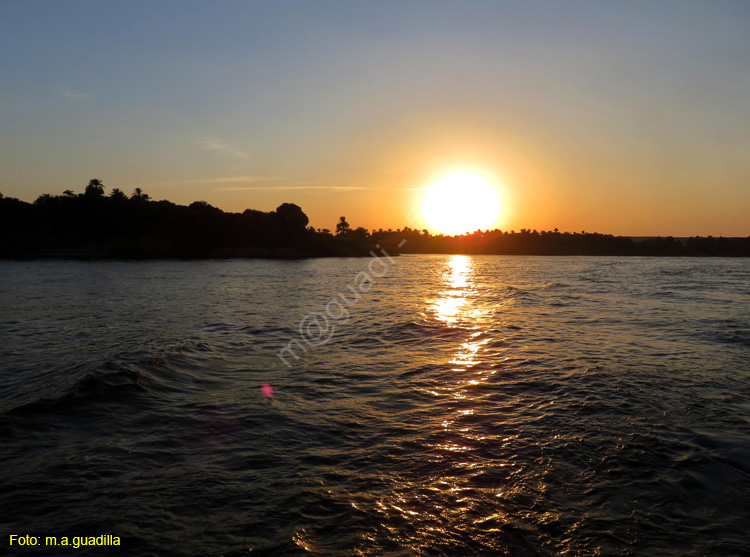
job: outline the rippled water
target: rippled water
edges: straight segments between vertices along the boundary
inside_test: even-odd
[[[679,259],[401,256],[351,308],[348,322],[328,320],[330,341],[306,348],[288,369],[276,355],[291,339],[300,339],[299,323],[310,312],[336,313],[329,300],[352,285],[369,260],[150,262],[0,262],[0,522],[5,552],[9,534],[88,536],[113,533],[130,555],[747,555],[750,541],[750,261],[726,259]],[[113,555],[115,548],[81,549],[75,555]],[[11,554],[45,554],[45,549],[11,549]],[[271,383],[275,397],[265,398],[259,386]]]

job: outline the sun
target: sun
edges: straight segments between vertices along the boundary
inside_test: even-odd
[[[500,202],[497,190],[483,178],[476,174],[463,172],[451,174],[434,184],[428,191],[423,201],[422,210],[425,220],[439,233],[450,235],[457,235],[478,230],[491,228],[498,218],[500,209]]]

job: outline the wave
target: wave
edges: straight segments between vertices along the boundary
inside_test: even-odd
[[[25,386],[24,390],[17,389],[14,396],[0,405],[0,415],[15,416],[65,411],[91,405],[130,404],[144,396],[168,398],[173,394],[204,387],[210,378],[201,378],[198,370],[210,368],[208,362],[221,357],[213,346],[201,341],[166,346],[158,351],[141,351],[118,354],[106,360],[64,367],[52,367],[21,380]]]
[[[434,322],[407,321],[387,326],[380,334],[380,338],[394,342],[410,342],[414,340],[453,340],[464,336],[468,330],[460,327],[450,326],[442,323]]]
[[[40,397],[30,401],[17,403],[1,411],[5,415],[25,415],[40,413],[60,412],[86,404],[97,403],[127,402],[132,396],[148,390],[147,384],[154,382],[149,374],[126,363],[119,363],[110,362],[101,367],[82,372],[73,371],[72,375],[78,376],[69,380],[64,387],[55,392],[47,393]]]

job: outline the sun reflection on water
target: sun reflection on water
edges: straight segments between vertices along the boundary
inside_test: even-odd
[[[452,371],[463,371],[482,364],[479,356],[481,348],[491,340],[483,331],[480,324],[481,318],[487,311],[477,303],[477,293],[474,279],[475,267],[471,257],[460,255],[454,255],[448,261],[448,266],[442,277],[446,288],[438,299],[431,302],[431,308],[437,320],[453,328],[460,328],[472,331],[468,339],[460,343],[449,363],[459,366]]]
[[[454,548],[462,548],[460,553],[465,554],[466,540],[472,538],[479,528],[485,535],[476,544],[474,554],[504,554],[510,542],[506,534],[515,519],[506,515],[504,505],[510,496],[525,489],[514,454],[517,432],[506,427],[506,410],[499,406],[493,384],[498,367],[491,365],[492,341],[497,338],[493,318],[500,302],[496,293],[489,290],[477,268],[483,262],[468,256],[456,255],[446,259],[438,276],[437,296],[423,299],[423,318],[435,336],[428,356],[429,368],[438,372],[435,376],[416,379],[415,389],[429,397],[429,411],[414,417],[415,436],[409,441],[422,456],[419,465],[407,470],[399,469],[387,477],[392,487],[389,493],[375,502],[382,535],[397,546],[409,548],[410,554],[455,554]],[[361,555],[378,554],[362,551]]]
[[[478,365],[482,363],[478,356],[480,349],[489,342],[489,338],[480,339],[484,335],[480,330],[470,335],[470,339],[460,345],[453,358],[449,363],[461,366],[460,368],[454,368],[454,371],[460,371]]]
[[[472,277],[473,273],[473,267],[470,257],[455,254],[448,262],[448,269],[443,276],[444,282],[448,289],[442,293],[441,297],[433,303],[433,310],[437,319],[448,325],[456,325],[467,316],[467,309],[468,295],[473,287]]]
[[[508,436],[495,403],[491,402],[491,380],[496,371],[487,361],[486,352],[494,336],[486,315],[497,308],[482,297],[484,290],[477,287],[476,260],[467,256],[456,255],[448,258],[439,277],[441,283],[438,297],[425,300],[425,317],[430,324],[440,323],[440,347],[432,356],[432,363],[447,372],[438,381],[419,384],[418,390],[432,398],[432,413],[413,440],[423,456],[423,461],[417,470],[390,478],[394,483],[393,492],[377,502],[382,527],[391,539],[419,554],[444,549],[449,554],[452,543],[462,543],[479,525],[502,535],[483,540],[482,550],[502,548],[505,543],[503,533],[507,520],[500,504],[514,487],[508,480],[516,473]]]

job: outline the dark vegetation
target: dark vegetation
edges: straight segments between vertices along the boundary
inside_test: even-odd
[[[168,201],[154,201],[138,187],[130,196],[115,187],[107,196],[101,180],[92,179],[82,194],[68,190],[57,196],[43,194],[32,203],[0,195],[0,257],[133,258],[279,257],[366,256],[372,250],[386,249],[390,254],[405,253],[539,255],[750,256],[750,238],[629,238],[595,233],[524,230],[519,232],[481,231],[459,236],[430,235],[426,229],[371,230],[352,228],[343,216],[335,226],[335,232],[308,226],[308,218],[299,206],[286,202],[270,213],[249,209],[241,213],[227,213],[201,200],[184,207]],[[400,250],[398,244],[403,240],[407,241]]]
[[[567,232],[526,230],[506,232],[498,230],[480,231],[458,236],[434,236],[415,230],[406,229],[400,233],[400,237],[406,238],[407,242],[402,249],[403,253],[486,254],[523,255],[666,256],[702,256],[750,257],[750,238],[697,237],[685,238],[663,237],[635,238],[584,232]],[[375,232],[372,236],[379,238],[379,233]]]
[[[348,230],[337,235],[308,227],[308,217],[298,205],[283,203],[275,211],[265,212],[249,209],[241,213],[227,213],[201,200],[185,206],[166,201],[154,201],[138,187],[130,196],[115,188],[107,196],[101,180],[90,180],[84,192],[77,194],[69,190],[58,196],[43,194],[32,203],[0,196],[0,258],[42,257],[89,258],[179,258],[258,257],[290,258],[322,256],[367,256],[374,245],[368,235]]]

